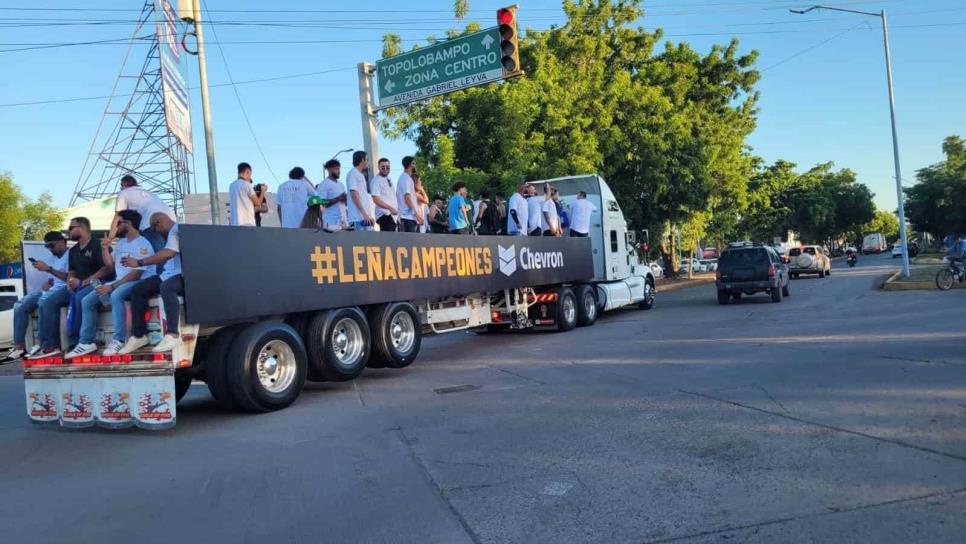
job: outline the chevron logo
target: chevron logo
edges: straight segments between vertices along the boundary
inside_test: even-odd
[[[498,245],[499,261],[499,268],[500,272],[507,276],[511,276],[517,269],[516,254],[515,245],[512,245],[507,248]]]

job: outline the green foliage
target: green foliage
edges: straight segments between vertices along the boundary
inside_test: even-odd
[[[46,232],[57,228],[64,220],[63,213],[53,206],[51,194],[45,192],[36,200],[29,199],[15,183],[10,173],[0,173],[0,262],[20,260],[20,242],[25,239],[33,240],[41,239]]]
[[[961,137],[953,135],[946,138],[943,143],[943,151],[946,156],[944,161],[917,171],[917,184],[905,189],[905,209],[906,217],[915,230],[931,234],[938,240],[950,233],[963,233],[966,229],[966,142]]]
[[[873,233],[882,233],[889,242],[895,242],[899,237],[899,221],[895,214],[896,213],[877,210],[872,221],[860,226],[852,233],[848,237],[849,240],[858,241],[866,234]]]

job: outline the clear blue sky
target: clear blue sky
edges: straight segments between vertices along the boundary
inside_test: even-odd
[[[231,87],[212,88],[212,108],[219,181],[223,191],[234,178],[234,165],[242,159],[253,163],[256,180],[275,185],[269,165],[281,182],[291,166],[302,165],[313,179],[321,177],[321,163],[339,149],[362,146],[355,63],[380,57],[380,35],[391,30],[401,34],[409,45],[430,34],[441,36],[454,25],[451,0],[416,0],[407,3],[367,0],[344,3],[283,0],[269,3],[246,0],[206,0],[214,23],[254,22],[262,25],[217,24],[207,27],[209,81],[214,84],[229,81],[216,42],[221,41],[235,81],[341,69],[332,73],[237,86],[269,163],[260,157]],[[656,0],[645,3],[644,27],[665,27],[668,39],[687,42],[702,52],[737,35],[743,50],[757,49],[762,72],[759,126],[748,142],[766,160],[785,158],[805,167],[829,160],[858,172],[860,180],[870,186],[881,209],[894,209],[896,201],[881,32],[877,19],[827,11],[793,16],[786,8],[812,5],[781,0]],[[0,104],[109,95],[126,46],[109,44],[2,52],[35,44],[93,41],[129,36],[142,1],[2,0],[0,8],[0,62],[5,82],[0,88]],[[960,0],[882,0],[869,2],[841,1],[834,5],[871,11],[886,9],[890,16],[903,177],[912,181],[917,169],[941,160],[940,143],[946,135],[966,132],[964,51],[966,47],[966,5]],[[68,202],[106,102],[102,99],[0,108],[0,169],[12,172],[17,183],[33,196],[50,189],[59,205]],[[542,29],[563,19],[557,0],[522,0],[518,16],[521,24]],[[197,188],[205,193],[207,184],[199,95],[193,91]],[[501,2],[471,0],[469,18],[489,27]],[[414,149],[408,142],[381,140],[381,152],[394,162]],[[80,11],[23,11],[23,7],[84,9]],[[188,74],[192,85],[197,84],[197,66],[193,61]],[[308,13],[304,10],[341,10],[345,12]],[[327,42],[289,44],[280,41]]]

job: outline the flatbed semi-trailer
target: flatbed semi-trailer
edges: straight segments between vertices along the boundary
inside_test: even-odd
[[[176,421],[176,403],[195,379],[205,381],[213,397],[224,407],[255,413],[282,409],[296,400],[306,380],[341,381],[354,379],[367,367],[403,368],[417,359],[423,335],[470,329],[490,331],[535,328],[563,331],[594,324],[600,312],[634,303],[648,309],[654,302],[654,279],[648,267],[635,263],[634,242],[612,194],[598,175],[551,180],[567,198],[567,187],[590,191],[598,210],[591,218],[591,236],[584,238],[437,235],[409,233],[321,232],[308,229],[252,228],[181,224],[180,241],[185,291],[180,319],[183,344],[171,353],[155,354],[147,350],[126,356],[87,356],[65,361],[61,356],[25,362],[24,371],[28,415],[35,421],[77,426],[168,428]],[[148,326],[155,341],[165,332],[167,318],[160,304],[152,302]],[[108,312],[99,313],[98,337],[110,338],[111,321]],[[24,244],[25,258],[43,248]]]

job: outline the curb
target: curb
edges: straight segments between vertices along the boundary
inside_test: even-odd
[[[662,285],[658,283],[655,287],[659,293],[663,293],[676,290],[694,287],[711,283],[715,281],[713,278],[703,278],[699,279],[696,279]]]

